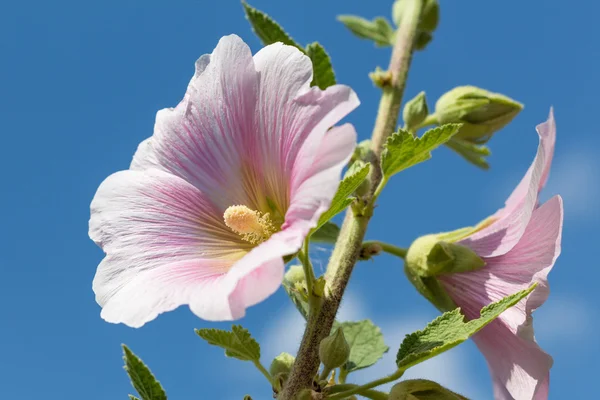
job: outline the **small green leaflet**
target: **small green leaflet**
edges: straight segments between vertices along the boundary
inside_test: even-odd
[[[123,345],[124,357],[125,364],[124,368],[129,376],[133,386],[140,396],[142,400],[167,400],[167,396],[164,390],[160,384],[156,379],[150,370],[127,346]],[[137,399],[135,396],[129,395],[130,400]]]
[[[140,400],[140,399],[130,394],[128,395],[130,400]]]
[[[330,222],[326,222],[317,230],[311,235],[311,241],[314,242],[326,243],[330,244],[334,244],[336,241],[340,231],[340,228],[334,223]]]
[[[489,169],[489,164],[486,159],[491,153],[488,147],[484,145],[478,145],[465,140],[454,138],[452,138],[445,144],[450,148],[459,154],[466,160],[478,167],[486,170]]]
[[[280,25],[265,13],[251,6],[247,2],[242,2],[247,18],[251,25],[253,30],[259,38],[266,46],[277,42],[296,47],[311,59],[313,66],[313,80],[310,86],[317,86],[323,90],[328,87],[336,84],[335,76],[329,56],[321,44],[315,42],[308,45],[305,49],[293,40]]]
[[[335,76],[329,55],[327,53],[321,44],[315,42],[306,46],[306,53],[313,63],[313,80],[310,86],[317,86],[321,89],[326,89],[326,88],[336,84]]]
[[[390,23],[384,17],[377,17],[372,21],[353,15],[340,15],[337,19],[341,22],[355,35],[359,38],[373,40],[377,46],[389,46],[393,45],[395,32]]]
[[[266,14],[259,10],[251,6],[247,2],[242,2],[247,18],[256,34],[263,43],[263,44],[268,45],[279,42],[296,47],[304,52],[304,49],[295,42],[284,30],[281,26]]]
[[[370,164],[366,164],[361,168],[357,170],[352,174],[345,176],[341,182],[336,193],[333,198],[329,209],[321,215],[319,222],[315,230],[317,230],[332,218],[347,207],[353,202],[353,198],[350,198],[356,189],[362,184],[369,174],[370,168]]]
[[[345,338],[351,349],[349,358],[345,365],[342,367],[347,373],[368,367],[376,363],[389,349],[385,344],[381,330],[369,320],[364,320],[357,322],[344,322],[338,325],[342,327]]]
[[[390,396],[390,398],[422,400],[468,400],[467,398],[444,387],[436,382],[423,379],[416,379],[412,380],[405,380],[397,384],[393,387],[392,392],[396,397]]]
[[[381,163],[383,175],[387,178],[399,172],[431,158],[431,151],[441,145],[447,142],[452,136],[458,132],[461,124],[446,124],[429,130],[421,137],[415,137],[405,130],[400,129],[389,138],[386,143],[381,158]]]
[[[239,325],[233,325],[231,331],[227,331],[218,329],[197,329],[196,333],[210,344],[225,349],[226,356],[235,358],[246,361],[258,361],[260,358],[260,346],[252,337],[248,330]]]
[[[405,370],[454,347],[465,341],[474,334],[491,322],[503,312],[517,303],[528,295],[536,288],[535,283],[530,288],[511,295],[482,309],[479,318],[466,322],[463,315],[458,308],[444,314],[433,321],[423,330],[407,335],[402,343],[398,352],[396,362],[399,369]]]

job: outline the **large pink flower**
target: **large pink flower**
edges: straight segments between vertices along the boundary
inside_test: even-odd
[[[312,78],[312,62],[296,48],[278,43],[263,48],[253,57],[249,48],[238,36],[223,37],[212,54],[202,56],[196,63],[196,70],[183,99],[177,107],[157,112],[154,135],[140,144],[129,169],[109,176],[100,186],[91,204],[90,237],[107,253],[94,277],[93,288],[105,321],[139,327],[162,313],[187,303],[198,317],[210,320],[229,320],[243,317],[246,308],[265,299],[280,286],[284,270],[283,256],[295,253],[323,211],[327,209],[338,185],[341,172],[356,145],[356,134],[350,124],[328,129],[360,104],[355,93],[347,86],[335,85],[324,91],[310,85]]]
[[[482,307],[528,287],[535,282],[539,285],[530,296],[505,312],[497,319],[474,336],[475,342],[486,358],[492,374],[495,397],[500,400],[511,400],[546,399],[548,395],[549,371],[552,365],[552,358],[540,348],[534,340],[531,312],[544,303],[549,293],[547,276],[560,253],[561,234],[563,219],[562,199],[557,195],[539,207],[538,194],[547,180],[553,155],[556,131],[554,118],[551,110],[548,121],[537,127],[540,142],[535,159],[524,177],[507,201],[505,207],[495,214],[490,225],[459,242],[476,252],[487,263],[483,268],[468,272],[442,275],[438,277],[450,297],[469,319],[477,318]]]

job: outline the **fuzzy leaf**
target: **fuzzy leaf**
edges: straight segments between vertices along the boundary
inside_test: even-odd
[[[455,138],[452,138],[445,144],[450,148],[463,157],[464,159],[478,167],[486,170],[489,169],[489,164],[486,159],[491,153],[488,147],[484,145],[479,145],[468,141]]]
[[[431,151],[441,145],[447,142],[452,136],[458,132],[461,124],[447,124],[429,130],[421,137],[415,137],[405,130],[400,129],[390,137],[388,139],[381,157],[382,171],[385,177],[389,177],[399,172],[431,158]]]
[[[351,204],[354,200],[350,197],[354,192],[363,182],[368,176],[370,169],[370,164],[365,164],[362,168],[358,169],[353,173],[344,177],[340,184],[336,193],[333,198],[329,209],[322,214],[319,220],[319,222],[315,230],[319,229],[324,224]]]
[[[251,335],[248,330],[239,325],[233,325],[231,331],[227,331],[218,329],[197,329],[196,333],[210,344],[225,349],[226,356],[235,358],[246,361],[258,361],[260,358],[260,346]]]
[[[378,17],[371,21],[368,20],[361,17],[350,15],[340,15],[337,19],[341,22],[355,35],[359,38],[373,40],[377,46],[390,46],[393,44],[394,36],[394,30],[388,21],[382,17]]]
[[[532,292],[535,288],[535,284],[529,288],[504,298],[483,308],[480,313],[480,317],[467,322],[458,308],[444,314],[428,324],[424,330],[415,332],[406,336],[402,343],[398,352],[396,362],[399,369],[405,370],[454,347],[465,341],[474,334],[491,322],[503,312],[516,304]]]
[[[347,373],[369,367],[377,362],[389,349],[385,344],[381,330],[369,320],[363,320],[358,322],[344,322],[338,325],[342,327],[345,338],[350,347],[350,353],[347,363],[342,367]]]
[[[331,86],[336,84],[336,81],[330,57],[321,44],[315,42],[306,46],[306,53],[311,60],[313,65],[313,81],[311,82],[311,86],[317,86],[323,90]]]
[[[128,395],[130,400],[140,400],[140,399],[130,394]]]
[[[334,244],[336,241],[340,231],[340,228],[334,223],[330,222],[326,222],[317,230],[311,235],[311,241],[332,244]]]
[[[247,18],[251,25],[254,32],[265,45],[269,45],[278,42],[296,47],[304,52],[304,49],[295,42],[285,31],[281,26],[265,13],[251,6],[247,2],[242,2]]]
[[[124,368],[129,376],[130,379],[133,386],[140,396],[142,400],[167,400],[167,396],[164,390],[160,384],[156,379],[150,370],[127,346],[123,345],[124,357],[125,364]],[[136,399],[136,396],[129,395],[130,399]]]

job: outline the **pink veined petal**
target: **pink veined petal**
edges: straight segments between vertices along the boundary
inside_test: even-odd
[[[563,216],[562,200],[559,196],[555,196],[533,212],[531,219],[519,243],[505,255],[485,259],[486,266],[476,271],[441,276],[440,280],[450,296],[469,319],[477,318],[482,307],[526,288],[535,282],[539,285],[527,298],[505,312],[495,321],[476,335],[474,339],[487,359],[494,379],[496,399],[540,399],[545,398],[540,394],[547,390],[547,376],[553,360],[535,343],[531,313],[545,302],[549,292],[547,276],[560,253]],[[532,397],[535,390],[536,397]]]
[[[547,399],[548,392],[549,372],[553,362],[551,357],[541,349],[535,342],[526,340],[513,334],[502,322],[495,320],[472,338],[486,359],[492,376],[495,400],[538,400]]]
[[[227,272],[230,266],[250,249],[249,245],[243,242],[224,225],[222,218],[211,203],[198,189],[180,178],[155,169],[143,171],[122,171],[108,177],[100,186],[91,204],[90,237],[105,251],[106,256],[99,266],[93,284],[97,302],[104,308],[102,316],[110,322],[122,322],[132,326],[140,326],[162,312],[168,311],[183,303],[186,298],[182,284],[184,276],[177,276],[177,271],[193,278],[193,284],[203,286],[205,282]],[[162,278],[178,283],[172,286],[166,283],[159,291],[160,282]],[[220,302],[227,305],[227,297],[225,291]],[[198,268],[194,276],[192,264]],[[168,291],[181,292],[180,296]]]
[[[556,140],[556,121],[555,123],[553,108],[551,108],[549,114],[548,121],[538,125],[536,129],[541,138],[545,138],[543,141],[545,148],[546,158],[546,162],[539,186],[539,192],[544,187],[548,179],[553,158]]]
[[[307,221],[309,230],[316,225],[321,214],[328,209],[339,184],[341,172],[353,153],[356,143],[356,134],[352,125],[346,124],[339,127],[333,128],[327,132],[323,139],[315,159],[309,164],[297,164],[295,168],[308,171],[306,179],[291,189],[291,203],[287,213],[284,227]]]
[[[132,169],[145,169],[151,166],[165,170],[186,180],[204,192],[222,212],[228,207],[235,204],[243,204],[254,209],[259,209],[243,174],[252,158],[251,145],[255,136],[254,116],[258,95],[258,77],[249,47],[237,36],[231,35],[222,38],[211,55],[204,55],[196,63],[196,72],[181,103],[176,108],[160,110],[157,114],[154,134],[148,143],[142,143],[132,162]]]
[[[256,168],[270,187],[284,186],[287,192],[303,181],[308,170],[301,170],[296,164],[310,165],[318,151],[326,131],[358,106],[359,102],[355,93],[347,86],[335,85],[323,91],[316,87],[310,87],[312,76],[312,64],[309,58],[294,47],[277,43],[261,49],[254,57],[256,68],[260,75],[260,94],[256,114],[257,131],[260,135],[260,150],[255,158]],[[272,194],[274,201],[280,205],[289,203],[289,199],[281,197],[281,191]],[[279,167],[273,169],[273,163]]]
[[[232,267],[227,276],[228,286],[228,296],[231,309],[237,311],[233,318],[240,318],[244,316],[246,308],[258,303],[265,299],[276,291],[281,285],[284,273],[284,265],[282,257],[294,253],[299,250],[308,231],[292,227],[276,233],[267,240],[255,248]]]
[[[555,139],[555,130],[548,128],[538,128],[538,133],[540,140],[536,156],[523,179],[510,196],[506,202],[506,206],[495,214],[497,221],[460,242],[469,247],[482,257],[491,257],[505,254],[509,251],[518,243],[526,228],[532,213],[538,204],[538,193],[548,175]],[[555,126],[552,112],[547,127]]]

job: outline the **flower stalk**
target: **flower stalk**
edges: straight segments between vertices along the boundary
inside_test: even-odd
[[[318,311],[309,315],[308,321],[296,359],[285,387],[278,400],[293,400],[301,390],[311,387],[319,366],[318,347],[322,339],[329,335],[343,295],[355,264],[358,259],[367,227],[374,208],[374,193],[381,181],[380,158],[384,143],[394,131],[397,124],[402,100],[412,56],[417,29],[423,7],[423,0],[409,0],[398,30],[388,70],[392,78],[389,83],[382,88],[383,91],[371,141],[373,154],[372,165],[371,190],[364,200],[366,205],[361,212],[356,212],[352,209],[348,210],[326,272],[326,286],[322,304]]]

